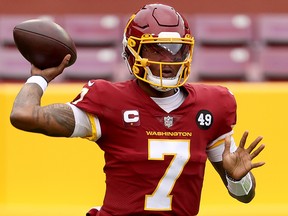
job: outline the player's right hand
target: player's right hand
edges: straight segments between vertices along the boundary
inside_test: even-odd
[[[45,78],[48,83],[58,76],[59,75],[64,71],[65,67],[67,67],[71,56],[70,54],[67,54],[63,59],[60,65],[56,67],[49,68],[42,70],[33,65],[31,67],[31,75],[39,75]]]

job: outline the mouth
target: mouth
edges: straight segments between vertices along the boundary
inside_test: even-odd
[[[172,70],[166,69],[162,71],[162,77],[165,78],[169,78],[167,79],[171,78],[171,79],[175,77],[175,75]]]

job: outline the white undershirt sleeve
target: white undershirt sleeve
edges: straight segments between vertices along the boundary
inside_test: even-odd
[[[224,151],[225,145],[225,138],[228,134],[229,135],[233,134],[233,131],[230,132],[225,134],[221,136],[210,144],[208,147],[208,149],[206,150],[208,158],[211,162],[217,162],[222,161],[222,155]],[[237,150],[237,146],[236,145],[233,137],[231,135],[231,141],[230,152],[234,152]]]
[[[87,113],[83,111],[74,105],[70,103],[66,103],[72,108],[74,114],[75,122],[75,127],[73,133],[70,137],[79,137],[86,138],[92,141],[94,141],[98,140],[101,136],[101,129],[99,119],[95,116]]]

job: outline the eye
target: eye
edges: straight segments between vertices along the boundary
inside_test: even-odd
[[[152,54],[158,54],[156,55],[160,54],[160,51],[154,49],[149,52]]]
[[[143,50],[146,52],[149,52],[149,54],[159,54],[160,52],[156,49],[151,46],[143,46]]]

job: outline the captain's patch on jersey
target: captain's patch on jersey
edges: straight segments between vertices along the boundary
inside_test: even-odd
[[[210,111],[206,110],[200,110],[196,116],[196,122],[199,128],[205,130],[209,129],[211,126],[213,122],[213,117]]]
[[[121,113],[123,113],[123,121],[125,126],[138,126],[140,125],[140,121],[139,112],[138,110],[125,110]]]

